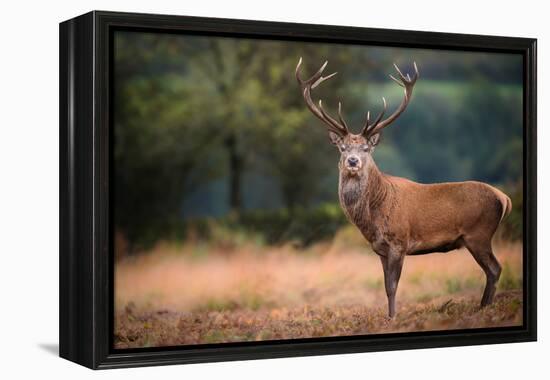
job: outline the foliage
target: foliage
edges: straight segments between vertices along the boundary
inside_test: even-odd
[[[502,189],[510,196],[512,203],[512,212],[503,220],[498,232],[498,237],[502,239],[517,241],[521,241],[523,238],[523,188],[522,190],[523,182],[519,181],[515,183],[505,187]]]
[[[280,244],[291,242],[299,246],[307,246],[313,243],[331,238],[335,235],[339,228],[346,224],[346,219],[338,204],[323,204],[314,208],[296,208],[291,211],[283,208],[271,211],[259,210],[246,212],[241,215],[237,223],[232,216],[214,219],[208,218],[189,220],[183,226],[194,239],[204,240],[216,245],[231,248],[239,246],[241,242],[252,240],[257,243]]]
[[[334,113],[339,100],[343,99],[345,116],[355,132],[362,125],[367,108],[376,113],[381,107],[380,97],[385,96],[392,111],[402,99],[402,90],[387,78],[394,60],[407,71],[413,58],[418,63],[421,73],[413,101],[396,123],[383,132],[383,139],[375,154],[378,165],[387,172],[424,182],[476,179],[496,184],[517,183],[522,177],[522,128],[521,57],[513,55],[373,47],[346,45],[129,32],[117,32],[115,36],[114,143],[115,222],[118,235],[124,236],[129,253],[145,249],[161,239],[183,237],[187,226],[202,218],[217,218],[227,231],[241,229],[261,234],[268,244],[291,239],[303,244],[331,235],[341,219],[320,213],[319,204],[336,202],[338,153],[329,143],[325,129],[305,107],[294,77],[294,69],[299,57],[304,57],[303,76],[310,75],[329,57],[328,70],[339,71],[338,76],[315,90],[315,99],[322,98],[328,110]],[[515,214],[509,218],[514,231],[521,229],[521,216]]]
[[[504,290],[522,289],[523,283],[522,284],[521,274],[513,270],[508,263],[505,263],[502,270],[501,276],[499,280],[498,287],[499,289]]]

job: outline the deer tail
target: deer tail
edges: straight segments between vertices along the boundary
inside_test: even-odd
[[[501,223],[503,219],[509,215],[512,209],[512,202],[510,198],[505,194],[501,191],[497,189],[497,195],[502,205],[502,214],[500,220]]]

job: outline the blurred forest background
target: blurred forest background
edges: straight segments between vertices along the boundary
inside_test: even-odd
[[[293,74],[299,57],[305,57],[304,75],[312,75],[325,60],[330,60],[326,73],[337,71],[338,75],[314,93],[334,112],[340,98],[348,121],[358,131],[367,110],[378,113],[383,95],[388,100],[390,112],[402,99],[402,90],[388,78],[394,61],[404,70],[411,70],[412,61],[417,61],[421,75],[411,104],[398,121],[384,132],[382,141],[375,153],[376,162],[383,171],[424,183],[469,180],[480,180],[500,186],[512,196],[515,214],[509,220],[507,234],[512,239],[521,239],[522,161],[522,59],[520,55],[327,44],[127,32],[117,32],[115,39],[115,217],[117,236],[117,254],[134,253],[150,248],[160,240],[183,240],[189,235],[207,239],[217,232],[231,240],[241,233],[252,233],[269,244],[292,240],[304,245],[331,237],[345,220],[337,202],[337,150],[329,143],[325,128],[306,108]]]
[[[114,87],[115,283],[115,346],[119,348],[392,332],[504,326],[522,324],[522,56],[490,53],[413,49],[128,32],[116,32],[114,42]],[[410,257],[406,261],[398,294],[398,317],[390,323],[386,318],[386,299],[380,262],[360,233],[346,220],[337,200],[339,152],[329,142],[326,128],[307,110],[293,74],[300,56],[304,58],[303,76],[310,76],[328,59],[327,74],[337,70],[338,75],[315,90],[314,99],[321,99],[333,114],[340,99],[348,122],[357,133],[368,110],[378,114],[385,96],[390,113],[402,101],[402,89],[389,79],[393,61],[409,73],[415,60],[421,73],[412,100],[404,114],[385,131],[373,157],[382,171],[426,183],[477,179],[500,187],[512,198],[513,211],[496,234],[495,252],[503,268],[495,304],[480,310],[478,306],[485,279],[482,271],[465,249],[455,253]]]

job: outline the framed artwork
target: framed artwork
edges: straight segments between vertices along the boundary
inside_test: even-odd
[[[536,39],[532,39],[93,11],[60,24],[60,356],[93,369],[528,341],[536,340]]]

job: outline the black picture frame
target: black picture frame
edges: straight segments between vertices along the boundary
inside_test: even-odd
[[[93,369],[314,355],[533,341],[537,338],[536,244],[536,39],[331,26],[176,16],[94,11],[60,23],[60,257],[60,356]],[[113,316],[113,235],[111,225],[112,210],[110,203],[112,136],[112,107],[111,86],[112,82],[113,34],[114,30],[135,30],[239,37],[330,42],[437,49],[518,53],[523,56],[524,70],[523,102],[524,180],[524,310],[523,327],[404,333],[362,336],[219,344],[117,351],[112,348]]]

